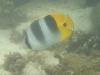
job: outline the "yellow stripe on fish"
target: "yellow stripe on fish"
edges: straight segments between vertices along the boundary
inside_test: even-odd
[[[70,37],[72,33],[73,27],[73,23],[72,19],[68,16],[64,16],[64,14],[60,13],[53,13],[51,14],[50,14],[55,20],[57,24],[58,28],[60,31],[61,36],[60,37],[60,41],[62,41]]]
[[[26,31],[26,43],[30,48],[39,50],[40,49],[44,49],[56,44],[63,41],[67,39],[71,36],[73,27],[73,23],[70,17],[68,16],[65,17],[62,13],[53,13],[51,14],[50,14],[46,16],[45,17],[34,21]]]

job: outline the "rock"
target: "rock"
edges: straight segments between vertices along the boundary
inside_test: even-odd
[[[29,62],[25,67],[23,70],[22,75],[46,75],[45,71],[42,69],[41,65],[37,64],[38,63]]]

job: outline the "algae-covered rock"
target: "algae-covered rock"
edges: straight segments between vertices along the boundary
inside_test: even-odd
[[[22,75],[46,75],[45,70],[42,69],[41,65],[37,63],[29,62],[29,64],[28,62],[23,70]]]
[[[82,54],[78,53],[80,54],[73,52],[68,52],[63,50],[58,51],[56,50],[55,52],[49,51],[41,51],[37,52],[33,51],[34,52],[30,52],[25,56],[23,56],[18,53],[14,53],[7,56],[3,66],[5,70],[15,75],[94,75],[99,74],[100,70],[100,52],[99,54],[98,50],[92,53],[91,51],[91,55],[87,56],[83,53],[84,54],[80,53]]]
[[[26,62],[27,62],[25,58],[20,55],[22,54],[16,53],[12,53],[14,54],[10,54],[6,56],[5,61],[3,65],[4,69],[7,71],[11,72],[13,74],[17,75],[21,75],[22,70],[25,66]]]
[[[38,63],[45,67],[52,67],[58,65],[60,61],[58,60],[60,59],[56,58],[54,53],[53,52],[44,50],[45,51],[33,52],[29,53],[28,55],[28,59],[33,62],[37,62]]]
[[[99,2],[96,6],[96,8],[95,6],[91,14],[91,18],[90,16],[92,23],[92,31],[91,32],[99,36],[100,37],[99,31],[100,31],[99,27],[100,29],[100,4]]]
[[[9,72],[4,70],[5,69],[0,69],[0,75],[13,75],[13,74]]]
[[[90,58],[83,55],[78,54],[74,53],[69,53],[65,54],[62,58],[61,56],[60,64],[57,66],[53,68],[46,68],[46,71],[48,75],[96,75],[96,74],[93,63],[92,63]]]

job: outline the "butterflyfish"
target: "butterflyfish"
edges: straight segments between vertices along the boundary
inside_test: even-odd
[[[45,49],[52,46],[56,44],[64,41],[70,38],[72,34],[73,30],[73,23],[72,19],[68,16],[66,16],[62,13],[58,13],[58,12],[56,13],[52,13],[42,18],[36,20],[32,22],[30,26],[26,29],[26,38],[25,40],[28,47],[34,50],[38,50]]]

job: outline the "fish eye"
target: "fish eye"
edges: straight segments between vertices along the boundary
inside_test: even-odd
[[[65,23],[62,25],[65,27],[67,27],[67,24]]]

